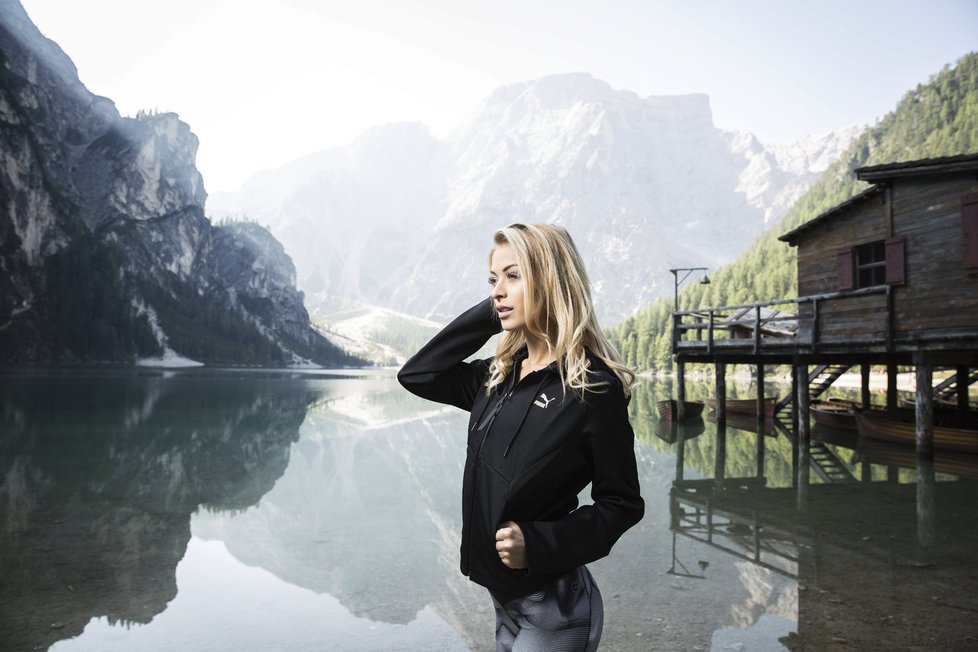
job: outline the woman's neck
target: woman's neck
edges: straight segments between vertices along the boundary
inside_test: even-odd
[[[524,361],[524,365],[535,366],[545,366],[556,360],[552,350],[544,340],[526,334],[527,352],[527,359]]]

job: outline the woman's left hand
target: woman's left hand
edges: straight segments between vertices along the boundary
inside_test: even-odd
[[[503,564],[512,569],[526,569],[527,565],[524,536],[518,525],[512,521],[506,521],[495,534],[497,552]]]

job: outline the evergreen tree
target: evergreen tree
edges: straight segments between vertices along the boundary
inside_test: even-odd
[[[959,60],[955,66],[947,66],[927,83],[907,92],[894,110],[858,137],[842,157],[826,170],[807,193],[793,205],[779,223],[758,237],[750,249],[734,262],[717,270],[711,277],[711,285],[691,284],[679,294],[679,310],[685,311],[708,306],[736,305],[797,296],[796,250],[776,238],[865,190],[866,185],[855,178],[854,169],[865,166],[978,152],[978,53],[970,53]],[[659,300],[610,330],[609,337],[618,348],[627,364],[640,371],[671,370],[671,320],[672,298]]]

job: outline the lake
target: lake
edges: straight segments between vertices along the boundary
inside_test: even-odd
[[[460,493],[467,413],[419,400],[401,389],[390,372],[104,369],[6,369],[0,376],[0,648],[6,651],[277,650],[492,650],[493,613],[486,592],[459,574]],[[620,540],[609,557],[591,565],[607,606],[602,650],[970,650],[978,646],[978,509],[978,462],[968,455],[940,456],[918,465],[912,449],[867,444],[853,434],[814,431],[812,448],[798,451],[790,428],[731,417],[721,430],[707,419],[679,427],[657,421],[653,404],[670,393],[669,381],[644,380],[630,405],[646,517]],[[810,460],[830,451],[847,475],[840,481],[824,480]],[[705,397],[710,388],[690,382],[690,397]]]

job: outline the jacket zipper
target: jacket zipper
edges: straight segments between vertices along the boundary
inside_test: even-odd
[[[468,544],[465,552],[466,556],[465,565],[467,572],[471,574],[472,527],[472,523],[474,515],[474,504],[478,486],[479,462],[484,445],[495,418],[505,402],[509,400],[515,391],[515,387],[511,387],[507,393],[503,395],[485,418],[478,425],[473,426],[473,430],[483,429],[483,433],[474,461],[472,482],[473,480],[473,487],[468,510],[469,516],[468,530],[466,538]]]

